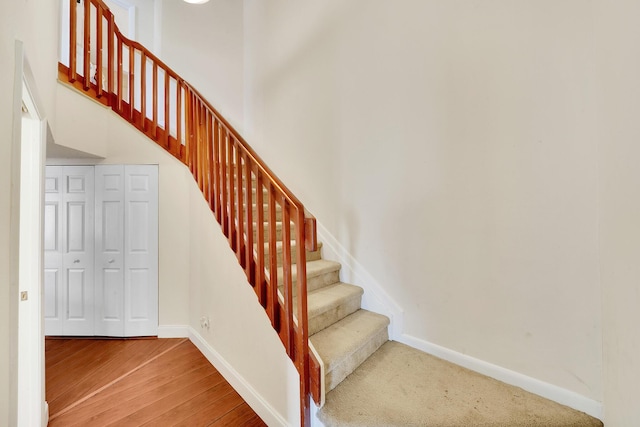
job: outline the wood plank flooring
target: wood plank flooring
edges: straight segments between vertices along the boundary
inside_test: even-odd
[[[188,339],[153,339],[131,340],[105,339],[63,339],[47,338],[45,343],[46,383],[46,397],[49,404],[51,427],[88,426],[265,426],[263,422]]]

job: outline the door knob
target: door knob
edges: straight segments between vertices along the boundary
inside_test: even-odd
[[[110,264],[112,264],[116,261],[114,259],[110,259],[108,262]]]
[[[80,260],[79,259],[75,259],[73,262],[74,264],[79,263],[80,263]]]

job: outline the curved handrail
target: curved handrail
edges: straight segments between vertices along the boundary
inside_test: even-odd
[[[309,352],[307,314],[306,250],[317,250],[315,218],[305,212],[304,206],[233,127],[198,91],[143,45],[124,36],[119,29],[109,8],[102,0],[84,0],[81,18],[75,0],[67,0],[69,7],[69,36],[68,51],[63,51],[59,71],[59,79],[72,85],[113,110],[185,164],[189,168],[243,268],[249,281],[300,374],[301,421],[304,426],[309,424],[309,394],[320,395],[315,389],[317,362]],[[276,222],[281,222],[282,262],[278,264]],[[310,362],[314,371],[314,391],[310,384]],[[292,281],[294,260],[297,268],[297,282]],[[292,252],[292,239],[297,247],[295,258]]]

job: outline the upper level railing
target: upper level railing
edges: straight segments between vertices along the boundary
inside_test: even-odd
[[[188,166],[236,255],[239,262],[300,375],[301,419],[304,426],[309,424],[309,393],[318,401],[320,383],[318,362],[309,353],[307,314],[306,250],[317,250],[315,218],[305,213],[304,206],[275,175],[238,133],[198,92],[144,46],[123,36],[115,23],[113,14],[102,0],[67,0],[63,2],[63,36],[59,69],[59,79],[70,84],[110,108]],[[280,267],[278,261],[278,240],[282,241]],[[298,250],[292,256],[292,240]],[[297,269],[294,277],[293,264]]]

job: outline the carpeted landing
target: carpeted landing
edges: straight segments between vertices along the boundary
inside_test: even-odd
[[[327,395],[325,406],[319,411],[318,416],[325,426],[386,426],[471,427],[475,426],[508,427],[603,427],[600,421],[585,414],[450,363],[396,342],[389,341],[385,344],[339,385]]]

